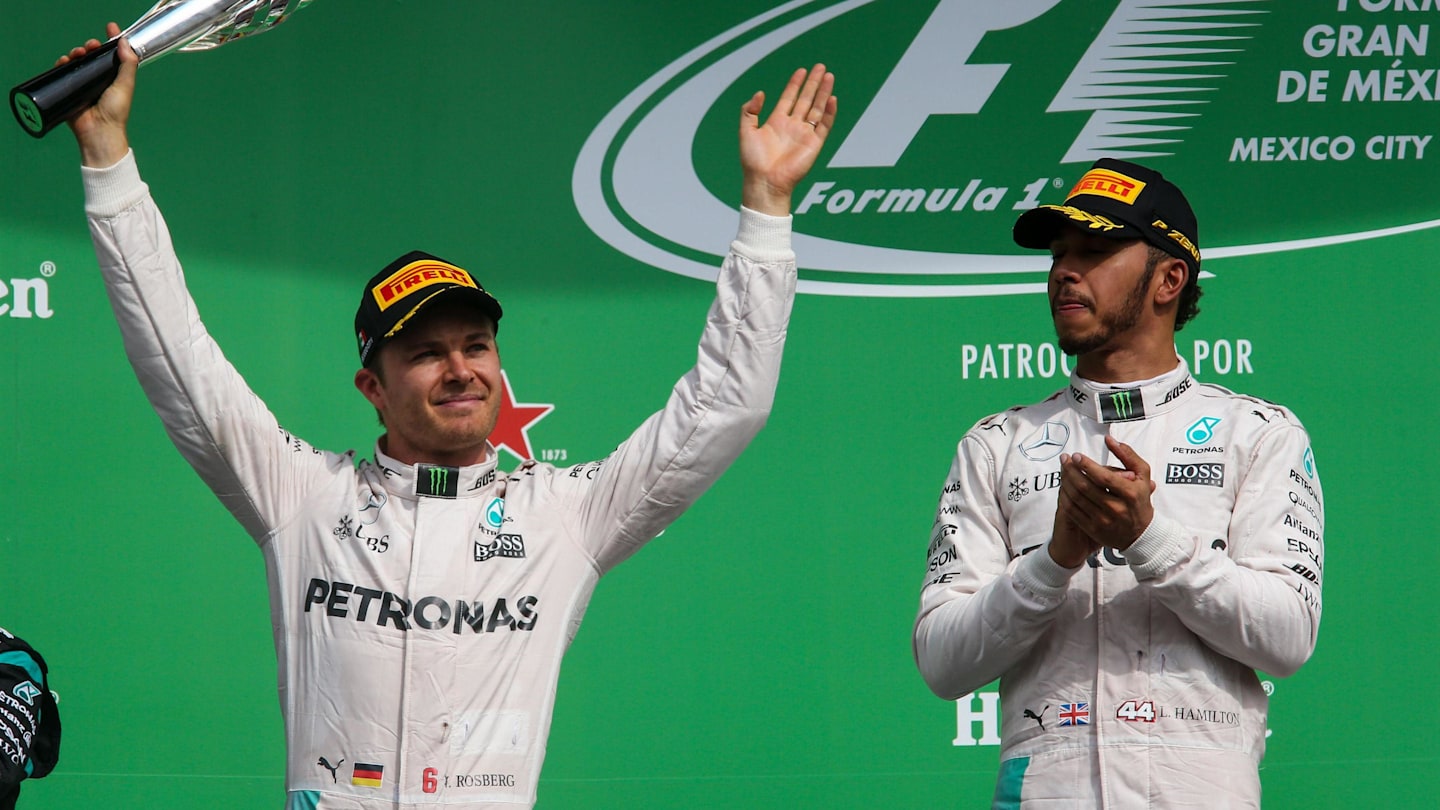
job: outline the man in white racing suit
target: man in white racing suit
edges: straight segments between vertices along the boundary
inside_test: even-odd
[[[1195,216],[1181,192],[1156,171],[1109,158],[1096,163],[1059,206],[1042,206],[1022,214],[1013,231],[1018,245],[1052,251],[1048,297],[1061,349],[1078,357],[1068,387],[1040,403],[987,416],[963,436],[938,505],[914,635],[914,652],[923,677],[938,696],[955,700],[999,678],[1003,747],[993,807],[1247,808],[1260,806],[1258,767],[1265,746],[1267,698],[1255,670],[1283,677],[1294,673],[1313,652],[1320,620],[1324,522],[1321,487],[1306,432],[1289,409],[1195,380],[1174,349],[1174,332],[1198,312],[1199,243]]]
[[[424,253],[403,255],[368,283],[356,321],[362,364],[355,383],[386,425],[371,462],[313,448],[282,428],[209,337],[190,298],[164,222],[140,177],[125,134],[137,60],[123,44],[120,76],[97,104],[70,122],[80,146],[90,228],[127,354],[174,444],[260,546],[267,568],[287,748],[287,808],[520,808],[534,805],[562,656],[577,630],[598,578],[663,530],[716,480],[765,422],[776,386],[796,276],[789,221],[790,193],[812,164],[835,120],[834,77],[821,66],[794,74],[762,127],[760,92],[741,107],[740,148],[744,182],[739,232],[722,266],[695,367],[678,382],[665,405],[605,459],[562,469],[529,461],[507,475],[487,439],[496,422],[503,384],[495,338],[501,307],[465,269]],[[99,46],[93,39],[67,59]]]

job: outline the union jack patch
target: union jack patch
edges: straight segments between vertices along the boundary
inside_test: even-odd
[[[1090,710],[1088,702],[1064,703],[1059,705],[1059,726],[1090,725]]]

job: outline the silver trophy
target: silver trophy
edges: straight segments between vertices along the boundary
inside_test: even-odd
[[[208,50],[239,38],[268,30],[313,0],[161,0],[119,36],[127,38],[142,64],[171,52]],[[116,77],[119,66],[118,37],[82,57],[56,67],[12,89],[11,106],[18,121],[27,132],[37,138],[95,103]]]

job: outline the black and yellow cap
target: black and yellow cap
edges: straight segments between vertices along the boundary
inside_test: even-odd
[[[366,365],[373,359],[379,346],[397,334],[427,305],[445,295],[451,300],[456,296],[462,296],[493,321],[497,329],[502,313],[501,304],[481,286],[468,271],[443,259],[421,251],[411,251],[394,260],[367,283],[355,318],[355,327],[361,364]]]
[[[1013,240],[1022,247],[1047,250],[1064,225],[1074,225],[1094,234],[1117,239],[1141,239],[1187,262],[1190,268],[1192,281],[1198,277],[1201,258],[1198,243],[1198,225],[1194,212],[1182,192],[1159,172],[1140,165],[1112,158],[1104,158],[1097,161],[1072,188],[1062,205],[1042,205],[1025,212],[1017,220],[1013,229]]]

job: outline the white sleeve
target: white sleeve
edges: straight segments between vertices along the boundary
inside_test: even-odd
[[[995,490],[996,462],[989,448],[972,433],[961,440],[939,503],[930,546],[919,614],[914,627],[913,649],[917,664],[928,686],[939,696],[951,700],[993,681],[1024,657],[1054,621],[1074,571],[1054,563],[1045,544],[1013,562],[1007,539],[1008,528]]]
[[[1320,623],[1324,552],[1323,496],[1306,432],[1297,422],[1286,422],[1267,432],[1257,443],[1238,491],[1228,536],[1223,543],[1191,532],[1175,520],[1157,516],[1125,554],[1138,580],[1214,651],[1279,678],[1293,674],[1313,653]]]
[[[718,274],[716,299],[709,310],[695,366],[676,383],[663,409],[651,416],[604,461],[570,517],[575,534],[603,571],[614,567],[663,530],[708,489],[738,456],[767,420],[776,389],[796,281],[795,257],[790,247],[791,217],[773,217],[742,208],[739,232]]]
[[[104,169],[83,168],[87,214],[99,264],[129,359],[146,395],[178,450],[252,536],[261,543],[305,496],[306,470],[347,463],[343,457],[320,453],[282,430],[267,408],[225,358],[202,323],[187,287],[164,220],[139,175],[132,152],[115,165]]]

